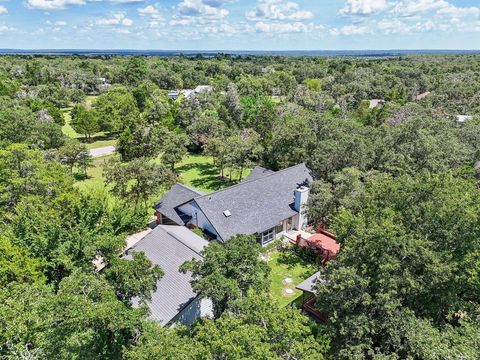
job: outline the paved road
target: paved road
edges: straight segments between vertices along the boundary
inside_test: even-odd
[[[106,147],[102,147],[91,149],[89,150],[90,154],[93,158],[96,158],[113,154],[115,153],[115,147],[113,146],[104,146]]]

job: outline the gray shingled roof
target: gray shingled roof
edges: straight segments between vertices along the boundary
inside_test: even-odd
[[[294,192],[298,187],[309,184],[313,179],[310,171],[304,164],[300,164],[253,180],[243,182],[216,192],[195,198],[194,200],[209,220],[217,232],[224,241],[237,234],[253,234],[262,232],[277,225],[281,221],[299,213],[293,209],[294,201]],[[230,210],[231,216],[226,217],[223,212]]]
[[[315,288],[314,288],[318,281],[323,281],[320,275],[320,272],[317,272],[311,276],[295,287],[298,289],[307,292],[312,293],[316,293]]]
[[[187,186],[180,183],[176,183],[154,206],[155,209],[179,225],[184,225],[184,221],[180,217],[175,208],[180,205],[190,201],[191,200],[196,197],[204,195],[204,193],[196,189]]]
[[[243,182],[253,180],[255,180],[264,176],[274,173],[274,171],[270,170],[260,166],[256,166],[250,173],[243,181]]]
[[[185,274],[178,272],[179,267],[185,262],[194,259],[202,259],[200,253],[203,248],[208,245],[208,242],[185,227],[172,225],[158,225],[155,229],[132,248],[128,252],[127,258],[131,257],[131,252],[134,251],[144,252],[147,257],[155,264],[159,265],[165,274],[157,283],[157,290],[153,293],[151,302],[148,304],[151,313],[150,317],[164,325],[168,324],[177,314],[197,296],[192,289],[190,284],[191,276],[189,273]]]

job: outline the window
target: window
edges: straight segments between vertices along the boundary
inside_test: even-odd
[[[262,246],[263,246],[275,240],[275,228],[272,228],[262,233],[261,242],[262,240]]]

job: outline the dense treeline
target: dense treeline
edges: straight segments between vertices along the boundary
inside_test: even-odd
[[[479,193],[476,161],[480,160],[480,57],[475,55],[423,56],[384,58],[242,57],[221,55],[212,58],[96,57],[0,57],[0,212],[2,216],[0,244],[0,356],[7,358],[36,358],[297,359],[340,358],[423,359],[478,358],[480,346],[480,290]],[[325,281],[318,284],[318,307],[331,316],[326,325],[313,325],[295,309],[281,308],[267,298],[267,270],[256,256],[260,250],[251,238],[239,236],[224,246],[208,246],[204,261],[184,264],[194,275],[193,287],[214,300],[215,319],[202,321],[190,328],[163,329],[148,320],[146,307],[132,308],[132,299],[148,300],[163,271],[138,254],[132,261],[119,258],[125,244],[125,235],[147,223],[147,199],[176,180],[176,166],[190,151],[211,155],[221,177],[228,173],[231,182],[242,178],[246,169],[257,163],[276,170],[305,161],[317,178],[311,189],[308,211],[311,219],[334,229],[343,247],[338,258],[321,271]],[[111,193],[84,193],[74,187],[74,168],[85,172],[92,162],[86,146],[99,131],[114,137],[120,159],[112,159],[105,167],[105,180],[111,184]],[[213,85],[213,91],[198,91],[172,100],[168,90],[194,89],[200,85]],[[72,128],[84,137],[70,140],[62,131],[67,106]],[[384,104],[371,108],[369,99],[384,99]],[[456,115],[472,116],[466,122],[457,122]],[[100,260],[106,267],[98,273],[95,266]]]

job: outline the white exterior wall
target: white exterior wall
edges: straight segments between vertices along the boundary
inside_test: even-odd
[[[296,224],[297,230],[303,230],[307,226],[308,222],[307,216],[305,212],[309,194],[309,187],[301,187],[295,190],[295,209],[299,212],[298,216],[298,220]]]
[[[207,230],[212,233],[216,235],[218,240],[223,241],[207,218],[194,201],[192,201],[177,208],[182,212],[192,217],[192,218],[188,223],[196,226],[202,229]]]
[[[186,325],[190,325],[202,317],[213,317],[213,307],[212,303],[210,299],[202,299],[198,295],[194,300],[177,315],[171,322],[171,327],[175,326],[176,323],[180,323]]]

